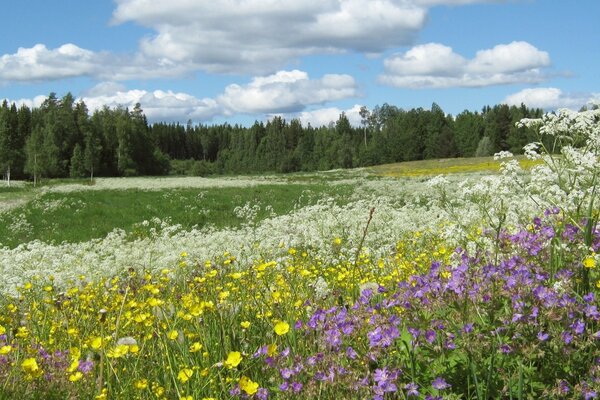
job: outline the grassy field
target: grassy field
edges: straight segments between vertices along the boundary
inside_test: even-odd
[[[493,157],[474,157],[472,158],[463,158],[423,160],[381,165],[368,168],[369,172],[378,176],[395,177],[409,177],[430,176],[443,174],[470,173],[480,172],[489,173],[497,173],[500,169],[501,162],[493,159]],[[540,162],[529,160],[520,155],[516,157],[522,168],[527,169],[535,165],[539,165]]]
[[[352,191],[350,185],[329,185],[322,183],[306,183],[266,184],[246,187],[225,187],[198,189],[128,190],[83,190],[64,192],[41,192],[35,195],[33,189],[21,188],[0,191],[4,201],[13,202],[18,205],[0,214],[0,244],[11,247],[34,240],[52,243],[69,242],[80,242],[102,237],[117,228],[125,230],[134,239],[147,236],[151,228],[157,229],[157,224],[142,224],[157,218],[171,225],[178,224],[184,229],[201,228],[208,226],[216,228],[235,227],[245,223],[256,223],[265,218],[288,213],[294,209],[313,204],[321,198],[330,197],[342,204]]]
[[[552,180],[542,180],[544,187],[526,187],[541,181],[531,178],[536,170],[499,173],[499,163],[490,158],[418,161],[363,169],[248,177],[98,178],[92,186],[84,181],[50,181],[35,189],[27,183],[0,189],[0,272],[3,277],[0,287],[0,398],[181,399],[404,399],[571,398],[587,398],[600,389],[599,357],[600,317],[598,313],[600,226],[579,227],[580,213],[557,189],[546,191]],[[525,170],[534,163],[519,159]],[[558,197],[532,197],[540,193]]]

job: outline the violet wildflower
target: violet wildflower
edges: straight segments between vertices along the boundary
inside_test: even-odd
[[[448,388],[452,386],[446,382],[443,377],[436,377],[432,383],[432,387],[437,390],[443,390]]]
[[[353,360],[356,359],[356,358],[358,355],[355,350],[351,347],[347,347],[346,352],[347,357]]]
[[[583,333],[585,329],[585,324],[584,322],[580,320],[576,320],[571,326],[571,327],[575,333],[579,335]]]
[[[431,344],[436,340],[436,332],[433,330],[427,330],[425,333],[425,338],[428,343]]]
[[[264,400],[268,399],[269,394],[268,389],[264,388],[259,388],[256,394],[256,398],[260,400]]]
[[[549,334],[544,332],[540,331],[537,335],[538,340],[542,341],[546,341],[549,337]]]
[[[571,343],[573,339],[573,335],[570,332],[564,331],[561,336],[565,344],[569,344]]]
[[[78,370],[83,373],[86,374],[87,374],[93,369],[94,363],[93,361],[81,361],[78,366]]]
[[[415,383],[414,382],[410,382],[404,386],[404,388],[407,392],[407,396],[419,396],[419,394],[420,394],[418,390],[419,386]]]
[[[303,386],[303,384],[299,382],[293,382],[292,385],[292,390],[294,393],[298,393],[302,390]]]
[[[291,369],[287,368],[283,368],[280,372],[281,375],[283,379],[287,380],[288,379],[292,376],[294,375],[294,373]]]

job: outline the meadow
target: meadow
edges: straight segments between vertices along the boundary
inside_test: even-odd
[[[74,398],[105,399],[310,399],[479,399],[596,398],[600,389],[600,272],[600,234],[598,196],[600,141],[600,111],[574,112],[562,111],[522,123],[537,128],[541,140],[526,147],[525,158],[502,152],[491,159],[443,160],[314,173],[247,177],[185,178],[120,178],[50,182],[36,188],[24,183],[0,190],[0,398],[65,399]],[[557,147],[545,148],[543,144],[549,136]]]

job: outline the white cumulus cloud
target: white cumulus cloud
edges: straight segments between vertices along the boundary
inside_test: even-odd
[[[331,54],[348,51],[357,51],[367,53],[378,53],[390,48],[410,44],[425,24],[428,9],[411,1],[379,0],[307,0],[300,2],[292,2],[281,0],[217,0],[210,2],[202,2],[186,0],[172,0],[168,2],[158,2],[151,0],[117,0],[117,7],[112,15],[114,23],[134,22],[153,29],[155,35],[141,39],[140,50],[146,57],[163,58],[195,65],[199,69],[211,72],[240,72],[263,73],[273,71],[302,56],[309,54]]]
[[[171,77],[180,76],[191,70],[189,66],[182,63],[178,64],[168,59],[162,58],[149,58],[140,53],[132,55],[119,55],[108,52],[94,52],[69,43],[54,49],[48,49],[44,44],[37,44],[30,48],[19,48],[15,54],[5,54],[0,57],[0,82],[19,82],[44,81],[86,76],[101,79],[124,80],[141,78]]]
[[[326,75],[319,79],[309,79],[308,73],[297,70],[281,71],[265,77],[254,78],[249,84],[243,86],[235,84],[227,86],[223,94],[216,99],[224,108],[232,113],[274,113],[297,112],[303,110],[307,105],[319,104],[356,96],[357,91],[354,79],[348,75]]]
[[[335,123],[339,118],[339,117],[343,112],[345,114],[352,126],[359,126],[361,123],[361,118],[359,112],[362,105],[354,105],[351,109],[342,110],[336,107],[330,107],[301,112],[296,116],[305,127],[309,124],[314,127],[327,126],[331,123]]]
[[[452,48],[441,44],[432,43],[416,46],[404,53],[392,56],[384,61],[385,72],[379,77],[380,82],[391,86],[413,88],[481,87],[495,85],[521,83],[537,83],[547,79],[541,69],[550,65],[550,58],[547,52],[538,49],[529,43],[520,41],[515,41],[508,44],[500,44],[492,48],[478,51],[473,59],[468,59],[454,52]]]
[[[208,121],[215,117],[243,114],[260,114],[265,115],[284,114],[295,115],[304,111],[307,107],[358,96],[355,80],[350,76],[331,74],[312,80],[306,72],[298,70],[291,70],[254,78],[246,85],[232,84],[225,87],[222,93],[214,98],[199,98],[187,93],[158,90],[151,91],[136,89],[127,90],[124,85],[113,82],[103,82],[83,93],[81,97],[91,111],[107,106],[112,107],[122,106],[132,108],[136,103],[140,104],[149,120],[185,121],[189,119],[197,121]]]
[[[547,110],[562,108],[578,109],[585,105],[592,103],[600,103],[600,93],[565,93],[560,89],[552,87],[545,88],[527,88],[506,97],[502,102],[509,105],[519,105],[522,103],[529,107],[540,108]]]

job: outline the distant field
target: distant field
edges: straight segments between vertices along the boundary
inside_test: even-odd
[[[294,209],[312,204],[324,197],[333,197],[342,204],[353,189],[347,185],[327,185],[323,183],[304,183],[274,184],[267,181],[263,184],[250,186],[189,188],[155,188],[148,190],[144,187],[115,190],[91,188],[95,190],[71,190],[67,182],[55,187],[56,191],[35,192],[31,189],[2,189],[0,200],[13,206],[0,214],[0,245],[12,247],[34,240],[39,240],[50,243],[60,243],[64,241],[72,243],[103,237],[116,228],[125,230],[133,239],[144,237],[150,234],[149,229],[160,229],[160,221],[172,225],[178,224],[184,229],[200,228],[211,226],[215,228],[234,227],[250,222],[255,223],[265,218],[288,213]],[[177,179],[145,178],[148,185],[162,179],[168,184]],[[121,186],[127,182],[118,182]]]
[[[412,177],[445,174],[485,172],[498,172],[500,167],[500,161],[493,160],[493,157],[477,157],[475,158],[463,158],[443,159],[414,161],[390,164],[381,165],[368,168],[367,170],[372,173],[379,176],[394,177]],[[526,169],[538,164],[540,162],[529,160],[522,156],[515,157],[519,162],[522,168]]]

